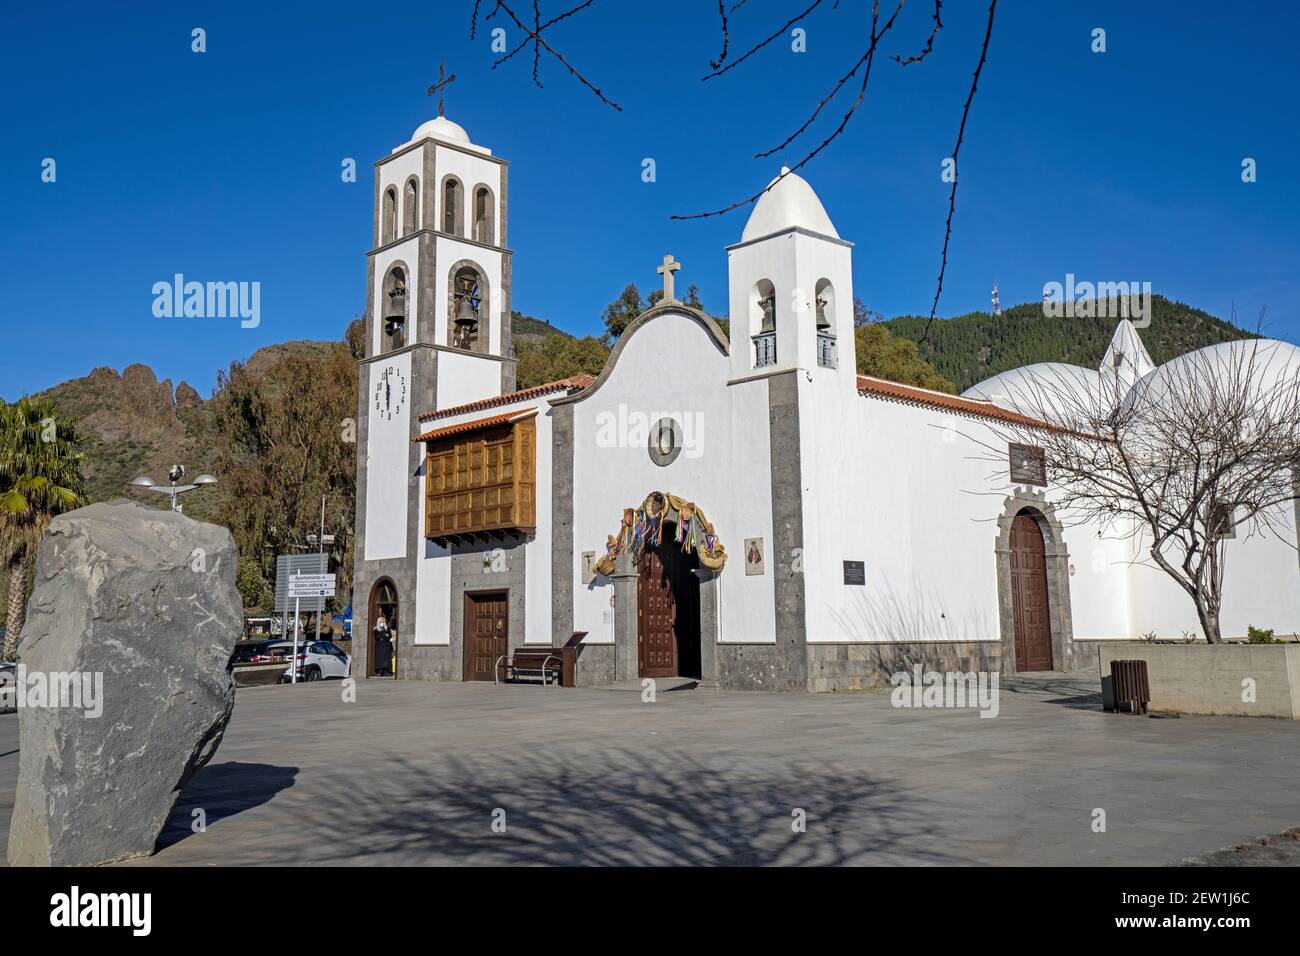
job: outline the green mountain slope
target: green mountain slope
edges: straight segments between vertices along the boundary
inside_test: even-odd
[[[570,334],[554,326],[547,320],[538,319],[532,316],[526,315],[513,310],[511,319],[512,339],[516,347],[522,344],[537,344],[550,335],[556,335],[566,338],[574,338]]]
[[[1052,361],[1095,367],[1100,363],[1118,320],[1111,318],[1052,318],[1044,315],[1041,303],[1028,303],[1006,309],[999,317],[983,311],[934,321],[924,344],[919,344],[927,322],[927,316],[900,316],[882,323],[894,334],[918,342],[920,357],[957,385],[959,392],[1000,372],[1024,365]],[[1154,295],[1150,326],[1138,332],[1153,361],[1159,364],[1187,351],[1219,342],[1249,337],[1251,333],[1201,310]]]

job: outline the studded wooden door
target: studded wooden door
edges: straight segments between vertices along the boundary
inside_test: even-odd
[[[639,566],[638,593],[638,667],[640,677],[669,677],[678,675],[677,645],[674,626],[676,610],[670,579],[658,554],[647,548],[642,555]]]
[[[506,592],[495,592],[490,594],[466,594],[464,631],[465,649],[465,667],[464,680],[469,681],[490,681],[494,679],[494,669],[498,660],[508,652],[508,596]]]
[[[1051,670],[1053,666],[1044,541],[1037,522],[1029,515],[1022,513],[1014,518],[1010,536],[1011,552],[1012,601],[1014,620],[1015,666],[1017,671]]]

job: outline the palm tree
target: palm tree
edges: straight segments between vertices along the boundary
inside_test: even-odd
[[[0,403],[0,564],[8,573],[9,584],[3,659],[14,660],[25,607],[28,566],[52,517],[83,504],[84,480],[81,471],[82,455],[76,451],[76,433],[70,421],[60,418],[54,402],[48,398],[23,398],[12,404]]]

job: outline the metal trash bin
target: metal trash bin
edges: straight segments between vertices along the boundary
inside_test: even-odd
[[[1151,697],[1149,685],[1147,662],[1143,660],[1113,660],[1111,664],[1111,681],[1115,713],[1119,713],[1123,704],[1128,704],[1130,713],[1135,714],[1147,714]]]

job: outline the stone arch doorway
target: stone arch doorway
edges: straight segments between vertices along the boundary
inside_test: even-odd
[[[595,574],[608,577],[614,583],[614,680],[631,681],[646,677],[686,677],[708,682],[716,680],[716,647],[718,631],[718,577],[725,565],[728,554],[712,524],[695,502],[658,490],[648,495],[639,508],[626,508],[616,535],[608,536],[605,555],[591,566]]]
[[[370,630],[368,636],[367,677],[380,676],[381,671],[396,676],[397,641],[400,623],[399,619],[400,603],[396,585],[389,577],[381,577],[373,586],[370,594],[367,619]],[[385,667],[378,661],[376,653],[377,625],[381,616],[385,619],[390,637],[391,651],[389,667]]]
[[[1020,488],[1005,500],[995,549],[1000,620],[1002,671],[1008,673],[1036,670],[1072,670],[1083,663],[1074,646],[1070,605],[1070,560],[1060,520],[1042,492]]]
[[[685,552],[675,543],[676,523],[665,522],[663,538],[667,545],[647,543],[639,558],[637,572],[637,664],[639,677],[677,677],[702,678],[699,558],[694,552]]]

